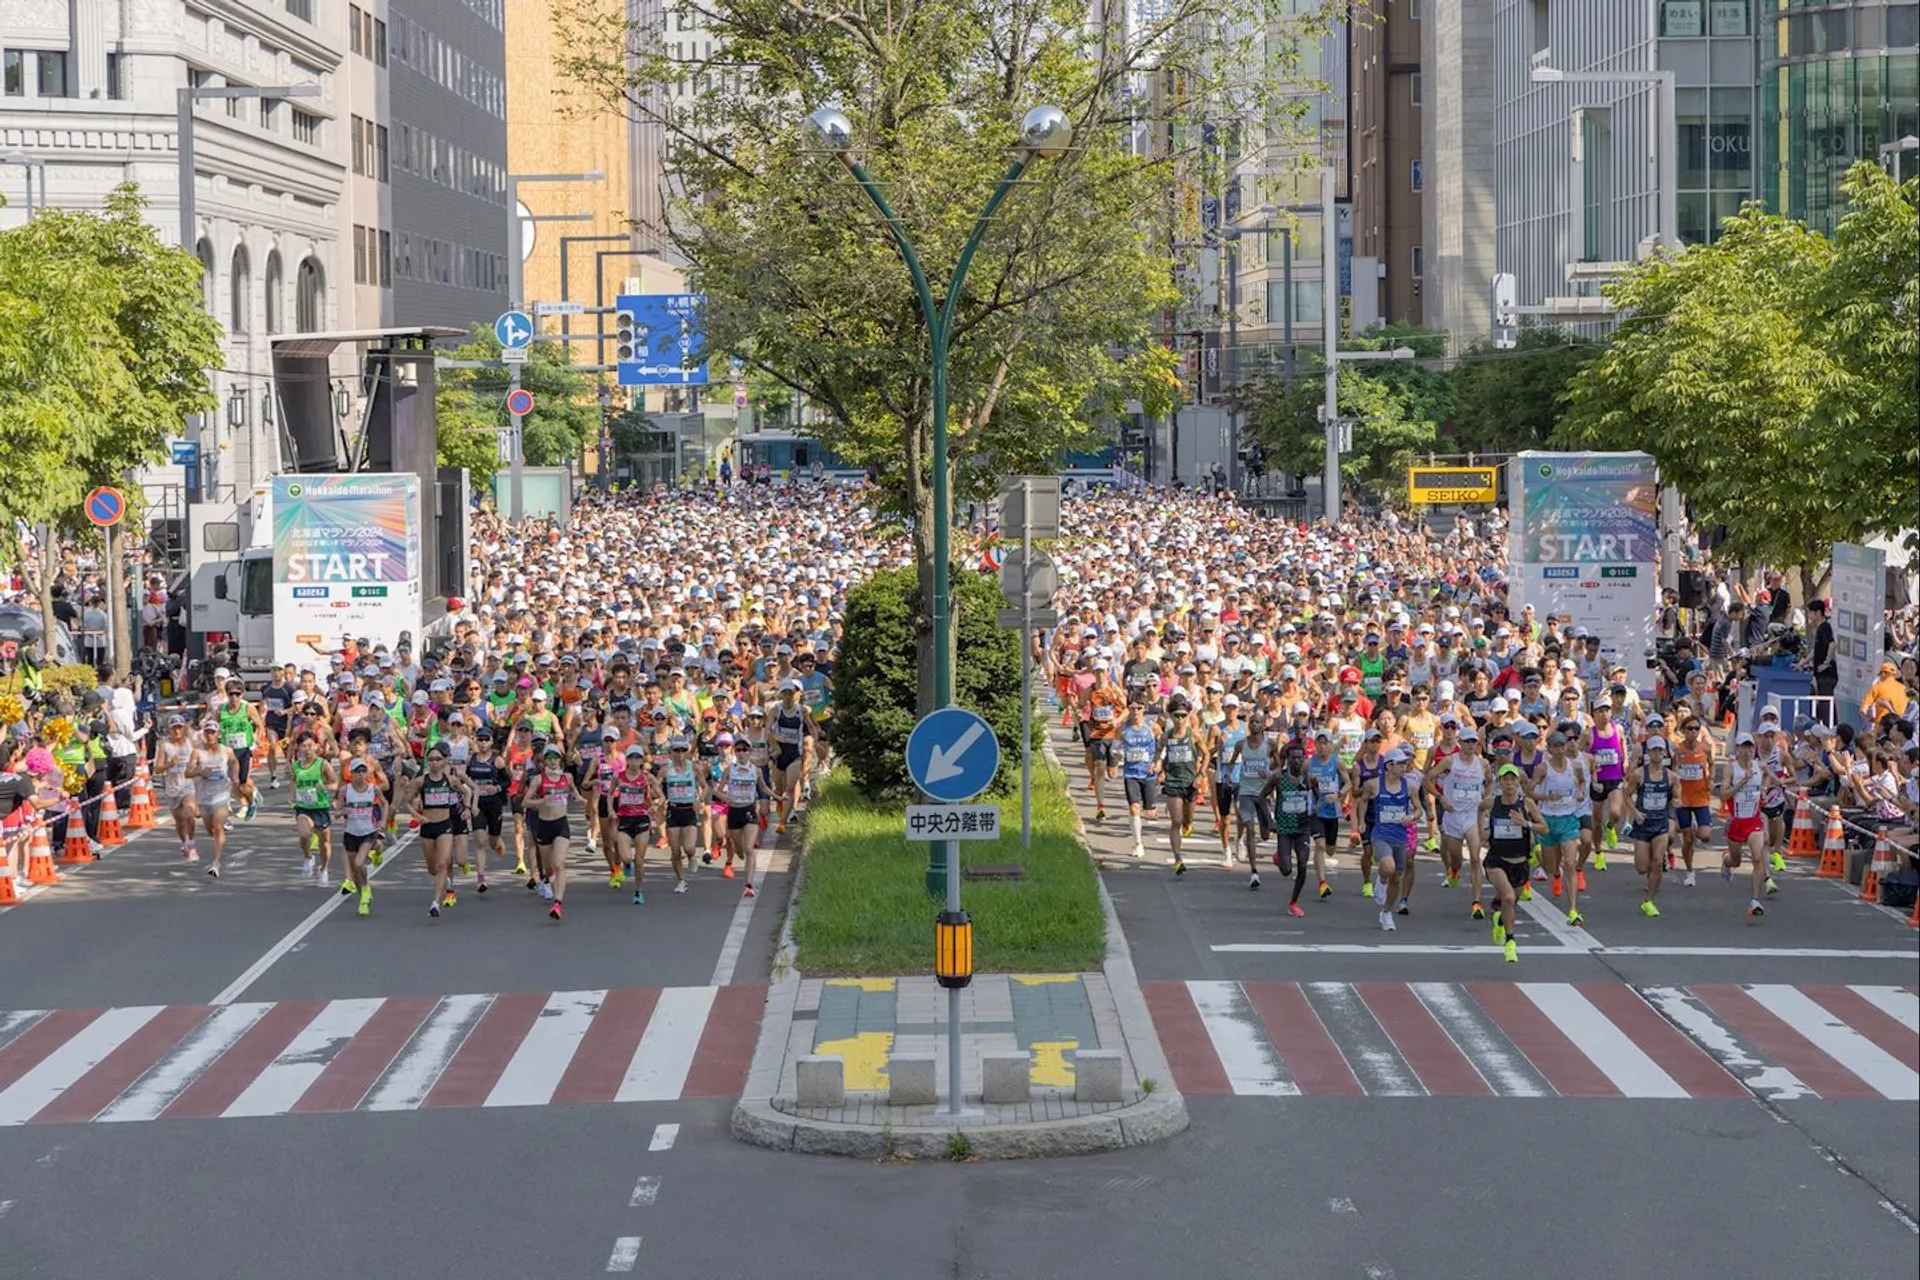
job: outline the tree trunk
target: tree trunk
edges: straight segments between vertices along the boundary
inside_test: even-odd
[[[911,536],[916,574],[917,600],[913,618],[916,639],[917,719],[936,709],[934,698],[934,659],[933,600],[936,572],[933,543],[934,500],[931,479],[931,418],[918,418],[909,423],[904,433],[906,448],[906,512],[911,522]],[[951,589],[951,564],[942,570],[948,574],[950,619],[957,623],[957,613]],[[949,648],[949,671],[957,670],[956,643]],[[950,636],[957,636],[957,626],[950,626]]]
[[[42,525],[39,530],[39,546],[37,580],[31,584],[39,601],[43,624],[42,649],[42,665],[52,662],[56,624],[51,592],[60,559],[58,537],[51,525]]]

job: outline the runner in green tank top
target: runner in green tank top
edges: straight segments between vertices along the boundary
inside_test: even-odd
[[[331,805],[336,779],[332,765],[318,755],[317,740],[310,734],[303,734],[296,745],[295,758],[290,770],[293,786],[293,804],[297,832],[304,855],[302,878],[313,878],[317,874],[317,884],[324,890],[330,888],[329,870],[331,858]]]

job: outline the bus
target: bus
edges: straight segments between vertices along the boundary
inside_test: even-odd
[[[755,475],[763,468],[774,478],[789,476],[796,478],[812,476],[842,483],[863,483],[868,477],[863,469],[845,464],[821,442],[803,433],[777,429],[752,432],[736,437],[732,443],[731,455],[736,475],[745,478]]]

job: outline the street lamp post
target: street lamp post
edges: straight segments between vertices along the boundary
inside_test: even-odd
[[[591,221],[592,213],[554,214],[521,214],[517,192],[521,183],[575,183],[604,181],[605,174],[600,171],[571,174],[529,174],[509,175],[506,179],[506,202],[509,220],[509,309],[524,306],[524,259],[521,242],[523,222],[561,221]],[[521,415],[511,414],[511,445],[508,519],[517,524],[524,515],[524,424]],[[521,365],[509,361],[509,395],[520,388]]]
[[[1635,71],[1619,70],[1571,72],[1548,66],[1535,66],[1530,69],[1530,81],[1536,84],[1650,84],[1656,87],[1656,101],[1658,230],[1662,243],[1671,250],[1680,246],[1677,221],[1677,122],[1675,73],[1667,70]]]
[[[1893,178],[1897,186],[1902,180],[1902,156],[1906,151],[1920,150],[1920,137],[1910,134],[1890,142],[1882,144],[1877,149],[1883,165],[1887,165],[1890,159]]]
[[[850,172],[885,220],[895,246],[911,276],[929,333],[932,399],[932,556],[933,710],[952,705],[952,622],[950,610],[951,536],[950,464],[947,439],[948,359],[952,323],[970,263],[996,210],[1032,161],[1060,155],[1071,144],[1071,127],[1063,111],[1047,104],[1028,111],[1021,124],[1021,147],[981,212],[958,257],[943,303],[937,306],[917,253],[878,184],[852,155],[853,128],[846,114],[827,106],[809,116],[808,127]],[[963,931],[958,860],[953,841],[933,842],[926,882],[930,896],[945,888],[941,930]],[[955,1117],[962,1113],[961,986],[958,979],[948,986],[949,1054],[948,1109]],[[966,974],[972,973],[970,944],[967,948]]]
[[[41,203],[47,202],[47,192],[44,160],[21,153],[12,153],[0,158],[0,163],[22,166],[25,179],[25,210],[27,219],[31,220],[36,210],[34,179],[37,171],[39,178]]]

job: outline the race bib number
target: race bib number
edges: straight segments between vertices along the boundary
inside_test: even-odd
[[[686,805],[694,803],[696,795],[695,785],[691,782],[668,782],[666,789],[669,801],[677,805]]]
[[[1309,796],[1304,792],[1291,792],[1285,794],[1282,799],[1282,812],[1290,814],[1303,814],[1307,812],[1309,803]]]
[[[1696,763],[1687,763],[1679,766],[1678,775],[1684,781],[1698,781],[1703,779],[1705,775],[1704,765]]]
[[[1616,750],[1609,748],[1603,748],[1593,753],[1596,763],[1603,766],[1612,766],[1619,762],[1619,754]]]
[[[1195,757],[1192,745],[1185,743],[1170,743],[1166,749],[1166,759],[1168,763],[1183,765],[1193,763]]]
[[[1129,747],[1124,750],[1124,762],[1128,764],[1147,764],[1150,757],[1150,751],[1144,748]]]
[[[1501,818],[1495,820],[1492,825],[1492,833],[1495,839],[1511,840],[1521,838],[1523,831],[1520,823],[1510,818]]]
[[[320,788],[309,786],[300,786],[295,789],[295,804],[299,807],[315,808],[321,805]]]
[[[242,749],[249,747],[250,741],[248,734],[244,732],[234,732],[226,735],[226,745],[231,748]]]
[[[1093,720],[1100,722],[1107,722],[1113,720],[1114,710],[1109,706],[1103,704],[1093,707]]]

